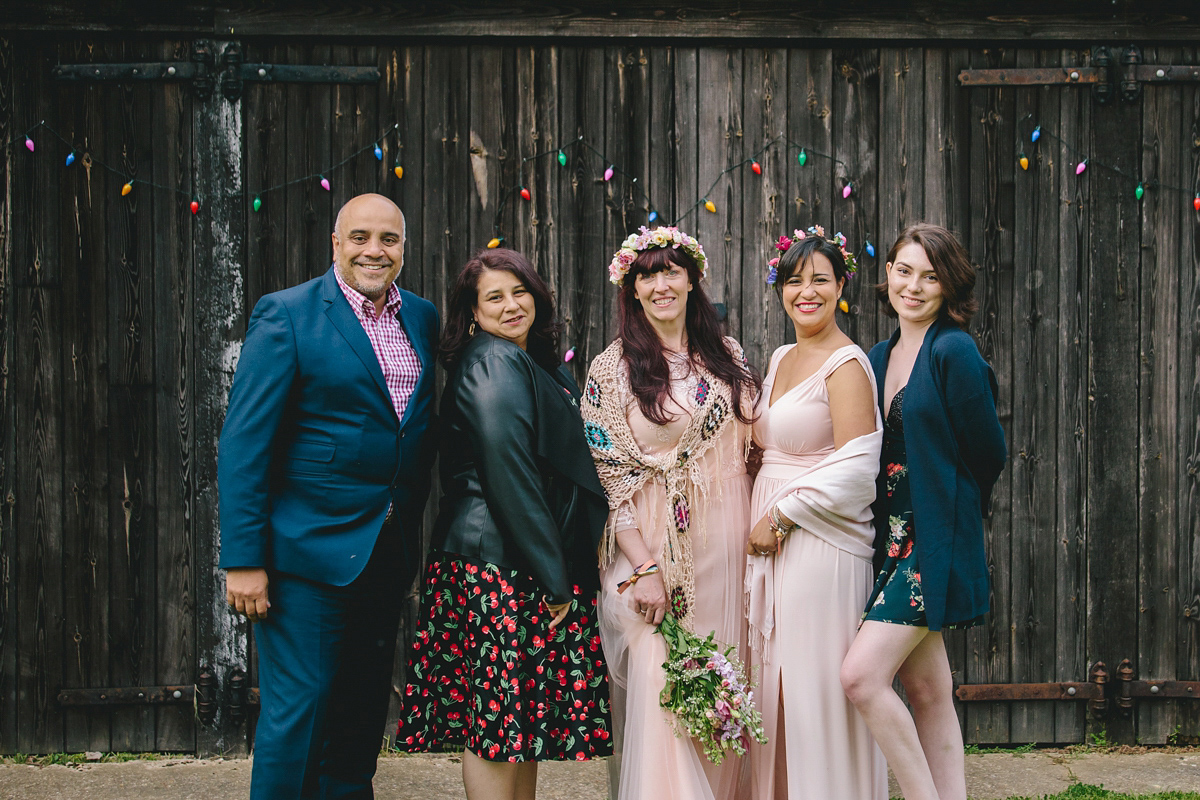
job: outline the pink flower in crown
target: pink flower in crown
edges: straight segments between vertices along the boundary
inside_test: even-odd
[[[775,246],[778,251],[785,252],[789,249],[792,243],[791,239],[784,235],[781,235]],[[770,265],[774,267],[774,264]]]
[[[769,260],[768,265],[770,268],[774,268],[778,266],[779,261],[779,257],[776,257]]]
[[[816,234],[824,238],[825,236],[825,232],[823,226],[819,225],[814,225],[812,229],[814,230]]]
[[[805,231],[799,229],[795,229],[793,233],[793,240],[798,242],[804,240],[807,235]]]
[[[622,264],[626,266],[630,266],[636,258],[637,254],[634,251],[622,249],[617,255],[617,259]]]

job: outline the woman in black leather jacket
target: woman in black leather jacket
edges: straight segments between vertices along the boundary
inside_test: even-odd
[[[607,679],[595,616],[596,550],[608,509],[584,436],[578,408],[579,390],[557,356],[559,325],[548,287],[522,255],[509,249],[485,250],[466,264],[452,290],[440,357],[450,376],[442,396],[440,467],[443,496],[435,526],[419,622],[409,659],[409,679],[397,736],[398,748],[412,752],[464,745],[463,771],[468,800],[533,798],[538,760],[581,760],[611,754]]]

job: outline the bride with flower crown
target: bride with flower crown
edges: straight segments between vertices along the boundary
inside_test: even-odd
[[[709,762],[697,742],[674,735],[671,713],[660,707],[667,649],[656,628],[668,612],[699,637],[712,633],[745,660],[746,628],[742,598],[746,536],[750,523],[750,480],[745,470],[752,406],[761,382],[747,367],[739,343],[721,335],[716,310],[701,286],[707,262],[699,242],[674,228],[661,227],[629,236],[610,264],[610,280],[619,286],[619,337],[592,362],[582,404],[586,434],[610,504],[610,516],[601,550],[600,627],[610,676],[616,757],[610,770],[619,800],[733,800],[744,795],[743,757],[729,756],[718,766]]]

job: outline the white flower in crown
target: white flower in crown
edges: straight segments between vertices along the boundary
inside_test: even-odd
[[[702,278],[707,272],[707,259],[701,246],[697,240],[673,226],[661,226],[652,230],[642,226],[637,234],[630,234],[622,243],[621,247],[614,255],[609,267],[610,282],[620,285],[639,252],[662,247],[681,248],[690,255],[696,263]]]

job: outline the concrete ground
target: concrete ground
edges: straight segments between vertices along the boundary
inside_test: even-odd
[[[43,800],[122,800],[129,798],[164,800],[239,800],[248,796],[250,761],[241,760],[164,759],[160,760],[62,766],[0,765],[0,800],[34,799]],[[1170,790],[1200,792],[1200,751],[1193,749],[1122,754],[1045,751],[1023,754],[967,755],[968,793],[976,800],[1057,793],[1079,782],[1127,793],[1146,793]],[[448,755],[389,756],[382,759],[374,787],[378,800],[462,800],[460,760]],[[585,763],[543,763],[539,769],[539,800],[607,800],[607,765],[600,761]],[[892,797],[899,794],[893,781]]]

